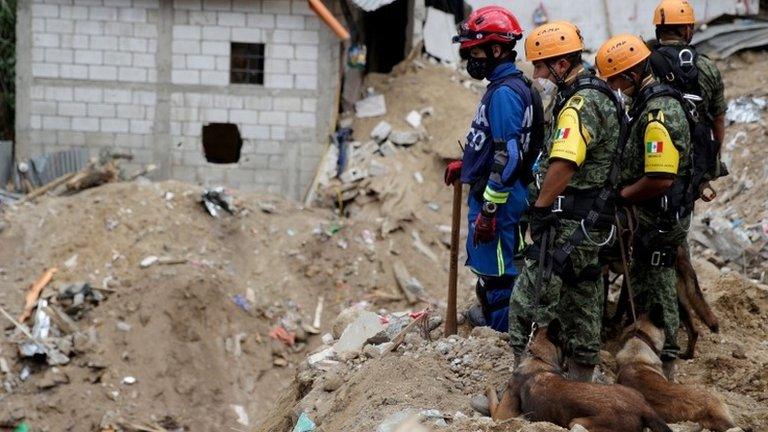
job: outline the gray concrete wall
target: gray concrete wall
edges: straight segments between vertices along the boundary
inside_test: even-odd
[[[103,147],[134,153],[136,166],[152,162],[161,166],[157,176],[207,184],[224,184],[250,190],[266,190],[299,199],[310,182],[329,133],[338,79],[339,42],[302,0],[37,0],[19,3],[19,36],[17,136],[19,157],[26,157],[66,148],[86,146],[95,154]],[[209,122],[230,122],[238,125],[245,142],[239,164],[217,165],[205,162],[201,139],[202,126]],[[266,43],[265,85],[229,84],[230,42]]]

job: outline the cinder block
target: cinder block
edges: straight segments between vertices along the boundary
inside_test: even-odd
[[[244,107],[249,110],[271,110],[273,105],[272,100],[269,96],[252,96],[245,99]],[[279,109],[276,106],[275,109]]]
[[[203,41],[201,46],[202,54],[221,56],[230,56],[230,43],[221,41]]]
[[[204,26],[202,29],[202,38],[207,41],[214,40],[220,40],[229,41],[230,37],[230,27],[214,26]]]
[[[40,130],[42,127],[42,116],[38,115],[30,115],[30,128],[34,130]]]
[[[200,54],[200,42],[192,40],[176,40],[172,42],[172,52],[175,54]]]
[[[197,170],[195,167],[183,166],[174,166],[172,169],[172,177],[178,180],[190,183],[197,183],[199,180],[197,176]],[[178,154],[174,153],[174,158]]]
[[[130,149],[139,149],[143,147],[145,142],[144,137],[138,134],[119,133],[114,136],[114,146],[119,148]]]
[[[260,8],[260,4],[251,0],[232,0],[232,10],[242,12],[258,12]]]
[[[47,86],[45,92],[45,98],[50,101],[67,102],[73,101],[74,91],[72,87],[60,86]]]
[[[216,59],[216,69],[219,71],[229,72],[230,70],[230,62],[231,60],[229,56],[217,56]]]
[[[45,61],[45,48],[32,48],[32,62],[36,62],[40,63]]]
[[[286,127],[282,126],[271,126],[270,129],[270,138],[273,140],[284,141],[286,138]]]
[[[133,25],[133,37],[150,38],[158,38],[158,32],[157,27],[155,24],[137,23]],[[125,36],[131,36],[129,35],[122,35]]]
[[[216,108],[209,108],[201,110],[201,117],[204,122],[228,122],[228,113],[226,109]]]
[[[175,8],[187,10],[201,10],[202,6],[201,0],[174,0],[173,6]]]
[[[33,47],[49,47],[54,48],[59,47],[60,42],[59,35],[55,34],[45,33],[37,33],[33,35]]]
[[[59,145],[80,146],[84,146],[86,141],[84,133],[78,131],[66,130],[61,130],[57,133],[57,137]]]
[[[120,22],[130,22],[145,23],[147,20],[147,13],[146,9],[139,8],[133,7],[128,7],[126,8],[120,8],[118,14]]]
[[[135,67],[152,68],[156,68],[155,55],[153,54],[148,54],[132,53],[132,65]]]
[[[157,97],[155,92],[147,91],[133,91],[132,103],[145,106],[155,106]]]
[[[90,6],[89,9],[89,19],[97,21],[117,21],[118,16],[118,12],[117,8],[111,7],[98,7]]]
[[[189,70],[173,70],[172,73],[172,82],[175,84],[200,84],[200,78],[199,71]]]
[[[115,117],[116,111],[115,105],[111,104],[95,103],[88,103],[88,116],[92,117],[111,118]]]
[[[264,124],[260,120],[258,111],[248,110],[233,109],[229,111],[229,121],[233,123],[237,123],[239,125],[247,125]]]
[[[73,59],[73,50],[67,49],[47,48],[45,51],[45,61],[52,63],[72,63]]]
[[[315,14],[309,6],[307,1],[301,0],[291,0],[291,12],[294,14],[298,14],[308,16],[315,16]]]
[[[119,67],[118,80],[124,82],[148,82],[147,73],[147,69],[143,68]]]
[[[76,87],[74,90],[74,100],[81,102],[98,102],[102,101],[102,89],[98,88],[80,87]]]
[[[186,64],[188,69],[207,70],[215,70],[215,57],[211,56],[197,55],[188,55],[186,59]]]
[[[304,127],[308,127],[312,128],[316,127],[316,117],[314,114],[306,113],[296,113],[292,112],[288,114],[288,126]]]
[[[210,11],[230,11],[232,8],[231,0],[203,0],[203,10]]]
[[[286,44],[291,42],[291,30],[273,30],[271,33],[271,43],[281,43]]]
[[[60,36],[60,45],[62,48],[89,49],[89,36],[85,35],[78,35],[66,34]]]
[[[254,171],[240,168],[227,172],[227,182],[232,185],[236,187],[240,187],[242,185],[249,185],[253,183],[255,175]]]
[[[74,29],[74,20],[66,19],[46,18],[46,31],[49,33],[73,33]]]
[[[117,118],[134,119],[144,119],[144,108],[141,106],[130,104],[121,104],[117,106]]]
[[[218,23],[220,26],[233,27],[241,27],[245,26],[246,22],[246,17],[245,13],[241,12],[219,12],[218,15]]]
[[[130,132],[136,134],[148,134],[152,133],[153,122],[144,120],[130,120]]]
[[[272,14],[288,14],[291,12],[290,5],[290,1],[282,0],[266,0],[261,2],[262,4],[262,12]]]
[[[304,98],[302,101],[302,111],[307,112],[312,112],[312,113],[316,112],[317,103],[317,99],[311,98]]]
[[[131,103],[132,99],[132,95],[131,90],[115,89],[104,89],[104,101],[108,103],[121,104],[126,104]]]
[[[91,36],[90,41],[90,48],[94,50],[101,50],[116,51],[118,48],[118,38],[115,36]]]
[[[275,97],[273,103],[274,109],[282,111],[300,111],[302,106],[301,98],[295,97]]]
[[[69,130],[71,127],[71,117],[51,116],[42,116],[42,130]]]
[[[117,78],[117,68],[113,66],[98,66],[91,65],[89,68],[89,79],[96,80],[115,81]]]
[[[294,88],[293,76],[277,73],[265,73],[265,88],[284,89],[290,89]]]
[[[77,117],[72,119],[72,130],[76,131],[91,132],[95,132],[99,131],[99,119],[91,117]]]
[[[276,74],[287,75],[289,70],[288,65],[289,65],[287,60],[272,59],[268,58],[265,61],[264,69],[265,73],[270,74]]]
[[[267,47],[267,57],[273,59],[294,59],[294,46],[289,44],[269,44]]]
[[[255,28],[232,28],[232,41],[235,42],[256,43],[260,43],[264,42],[262,35],[262,30]]]
[[[317,61],[299,60],[289,60],[289,70],[291,74],[310,74],[317,75]]]
[[[297,45],[295,48],[295,58],[302,60],[318,60],[318,45]]]
[[[258,125],[239,125],[240,130],[243,138],[249,139],[268,140],[270,137],[270,130],[268,126]]]
[[[113,50],[104,51],[103,60],[104,65],[124,66],[130,66],[132,63],[132,56],[130,52],[126,52]]]
[[[253,27],[263,29],[272,29],[276,27],[276,22],[275,15],[269,14],[259,14],[249,13],[247,17],[247,22],[249,27]]]
[[[32,20],[32,24],[31,29],[33,33],[34,34],[38,33],[45,32],[45,18],[33,18]]]
[[[120,37],[118,43],[119,49],[122,51],[127,51],[144,53],[148,52],[148,39],[144,38]]]
[[[104,24],[104,34],[112,36],[130,37],[139,36],[135,34],[135,25],[131,23],[117,22],[108,22]]]
[[[270,155],[269,158],[269,168],[274,169],[281,169],[281,170],[286,168],[285,163],[285,157],[282,155]]]
[[[268,155],[273,154],[281,154],[283,149],[281,143],[273,141],[255,141],[255,150],[257,154],[264,154]]]
[[[317,88],[317,75],[295,75],[295,88],[300,89],[304,89],[313,90]]]
[[[135,7],[138,7],[150,9],[158,9],[159,7],[159,0],[134,0],[133,3]]]
[[[290,41],[295,44],[319,44],[319,35],[317,31],[299,30],[291,30]]]
[[[229,75],[227,72],[215,71],[201,71],[201,83],[207,85],[221,86],[225,86],[229,84]]]
[[[183,25],[173,25],[173,38],[176,40],[197,40],[201,39],[201,26]]]
[[[96,35],[104,34],[105,25],[104,22],[85,20],[77,20],[75,24],[75,33],[79,34]]]
[[[126,133],[129,132],[129,124],[128,120],[123,119],[119,119],[101,118],[100,129],[103,132]]]
[[[44,17],[50,17],[54,18],[59,17],[59,6],[51,4],[44,4],[36,2],[32,4],[32,16],[37,18]]]
[[[218,17],[216,11],[209,11],[193,11],[189,12],[189,25],[216,25]]]
[[[287,29],[304,30],[304,17],[299,15],[276,15],[276,27],[280,29]]]
[[[86,115],[86,104],[79,102],[63,102],[58,104],[58,115],[62,116],[77,117],[81,117]]]
[[[103,63],[103,52],[95,50],[75,50],[74,55],[74,60],[76,64],[95,65],[99,65]]]
[[[54,101],[31,101],[31,113],[41,115],[48,115],[55,116],[57,113],[57,103]]]

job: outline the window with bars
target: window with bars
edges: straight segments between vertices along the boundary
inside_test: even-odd
[[[265,45],[261,43],[243,43],[231,42],[231,49],[230,83],[251,84],[264,85],[264,61]]]

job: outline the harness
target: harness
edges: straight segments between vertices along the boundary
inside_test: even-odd
[[[579,221],[581,226],[558,248],[554,251],[555,228],[553,227],[542,235],[542,240],[539,247],[535,244],[529,248],[528,258],[539,261],[539,272],[537,286],[540,287],[542,279],[548,279],[552,271],[559,275],[563,280],[572,283],[597,277],[600,271],[599,266],[584,269],[576,275],[570,256],[574,249],[586,240],[597,246],[602,246],[609,243],[616,231],[613,222],[615,211],[613,199],[619,181],[620,169],[620,162],[623,156],[628,130],[628,125],[623,104],[605,82],[593,76],[585,76],[580,78],[569,88],[558,94],[553,110],[553,115],[557,116],[564,107],[567,101],[580,90],[589,89],[597,90],[607,96],[614,104],[619,120],[620,127],[618,144],[614,152],[609,173],[603,187],[583,190],[568,187],[563,195],[557,197],[551,211],[557,214],[558,218]],[[611,232],[607,239],[601,242],[597,242],[590,238],[588,232],[594,228],[610,227]],[[538,289],[535,298],[537,305],[539,298]]]
[[[627,335],[622,342],[622,344],[626,343],[629,340],[635,338],[640,339],[644,343],[659,357],[661,357],[661,351],[655,345],[653,340],[650,335],[636,327]]]

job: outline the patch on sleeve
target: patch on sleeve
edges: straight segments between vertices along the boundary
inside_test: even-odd
[[[584,100],[582,96],[575,95],[569,99],[566,105],[566,108],[570,107],[579,110],[583,107],[584,103]]]
[[[581,129],[580,119],[577,110],[570,107],[567,107],[559,114],[549,159],[562,159],[573,162],[578,166],[582,165],[586,157],[587,143]]]
[[[646,126],[644,137],[644,173],[653,173],[677,174],[679,165],[679,153],[673,142],[669,133],[664,125],[656,118]],[[660,111],[658,113],[663,117],[663,113]]]

